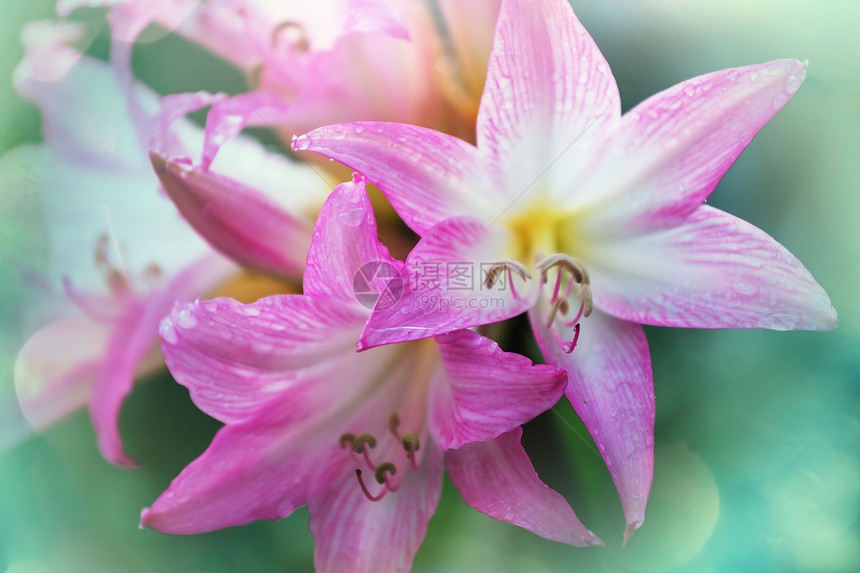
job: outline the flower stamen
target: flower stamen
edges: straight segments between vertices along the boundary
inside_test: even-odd
[[[502,273],[506,271],[508,275],[508,280],[512,291],[515,297],[517,295],[512,278],[512,273],[515,273],[524,281],[532,278],[531,274],[525,266],[516,261],[507,260],[499,262],[492,265],[486,272],[484,280],[484,286],[487,290],[491,290]]]
[[[418,468],[417,462],[414,454],[420,449],[420,443],[418,437],[412,433],[406,433],[402,439],[402,444],[403,448],[406,452],[406,455],[410,462],[411,468],[417,470]]]
[[[550,301],[551,305],[545,324],[546,328],[551,328],[560,311],[563,316],[567,316],[570,309],[569,299],[573,293],[574,283],[578,286],[579,309],[574,319],[561,321],[567,327],[574,327],[574,332],[572,340],[563,342],[556,333],[556,337],[564,352],[570,354],[577,345],[581,327],[579,323],[582,318],[590,316],[593,310],[593,305],[589,274],[580,260],[561,253],[557,253],[543,258],[535,264],[535,269],[539,271],[541,284],[547,284],[549,271],[554,267],[558,267],[558,272]],[[560,296],[563,274],[567,273],[570,277],[564,295]]]
[[[384,497],[388,490],[384,487],[381,491],[377,496],[374,496],[370,493],[365,484],[362,477],[362,473],[361,469],[356,469],[355,472],[359,485],[366,498],[372,502],[380,501]]]

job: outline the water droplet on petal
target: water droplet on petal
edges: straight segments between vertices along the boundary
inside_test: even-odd
[[[778,110],[779,109],[780,109],[784,106],[787,101],[787,97],[784,95],[779,95],[774,99],[773,104],[773,108]]]
[[[340,224],[351,227],[355,227],[361,224],[361,223],[364,218],[364,214],[361,209],[348,209],[340,213],[339,212],[337,219]]]
[[[169,344],[175,344],[179,341],[173,325],[169,319],[166,319],[161,322],[159,329],[159,332],[163,340]]]
[[[793,95],[799,88],[803,80],[792,74],[786,81],[785,88],[788,94]]]
[[[756,285],[751,283],[739,282],[734,285],[734,290],[739,294],[745,296],[753,296],[759,293],[759,287]]]
[[[186,308],[179,313],[177,320],[178,327],[185,328],[192,328],[197,325],[197,320]]]

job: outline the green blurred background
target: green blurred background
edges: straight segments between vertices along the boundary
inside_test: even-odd
[[[468,509],[449,483],[415,563],[414,571],[584,571],[589,572],[860,571],[860,331],[860,235],[857,218],[860,201],[860,80],[860,3],[839,2],[626,0],[611,2],[575,1],[574,8],[613,68],[626,110],[648,96],[685,79],[714,70],[786,57],[809,59],[809,76],[794,100],[757,136],[709,201],[765,230],[800,258],[829,293],[840,315],[839,329],[830,333],[649,329],[657,394],[656,470],[646,523],[622,551],[623,516],[609,474],[568,405],[560,405],[526,427],[526,444],[543,479],[567,496],[580,518],[607,542],[605,548],[578,549],[552,543]],[[186,392],[164,373],[138,385],[123,409],[121,426],[130,453],[142,465],[139,471],[119,470],[100,459],[87,415],[82,413],[0,455],[0,570],[9,573],[76,572],[311,571],[313,546],[304,510],[284,519],[187,538],[137,530],[139,509],[152,503],[184,465],[203,451],[219,425],[194,409]],[[15,96],[9,77],[23,53],[17,36],[26,21],[53,17],[52,2],[5,0],[0,5],[0,152],[41,139],[38,110]],[[243,90],[242,77],[178,38],[164,36],[136,49],[135,73],[158,91]],[[82,14],[97,30],[90,52],[105,57],[107,45],[100,12]],[[21,299],[4,283],[2,319],[8,326]],[[6,328],[0,343],[15,344],[15,334]],[[1,233],[6,249],[22,237]],[[0,357],[1,368],[10,368],[8,352]],[[4,376],[0,397],[10,390]]]

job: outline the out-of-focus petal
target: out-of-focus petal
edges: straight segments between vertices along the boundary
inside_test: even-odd
[[[25,56],[13,73],[13,84],[21,96],[38,105],[41,111],[46,143],[65,160],[109,172],[122,171],[141,174],[146,163],[135,154],[139,151],[137,130],[130,120],[125,104],[126,97],[115,77],[105,63],[81,55],[65,44],[77,39],[83,29],[71,23],[33,22],[22,31],[22,40],[25,46]],[[136,93],[147,105],[155,105],[155,95],[141,87]]]
[[[568,203],[573,208],[588,208],[588,215],[579,222],[580,231],[592,237],[617,237],[666,228],[680,223],[701,205],[758,131],[783,107],[799,88],[806,75],[806,64],[787,58],[759,65],[721,70],[682,82],[649,98],[624,115],[620,129],[600,152],[604,163],[594,169],[598,175],[569,196]]]
[[[439,0],[438,5],[444,17],[446,27],[450,35],[452,45],[456,55],[455,68],[456,77],[464,84],[462,88],[466,92],[466,96],[477,104],[483,91],[487,72],[487,64],[492,43],[493,33],[502,0],[486,0],[478,2],[464,2],[460,0]]]
[[[521,314],[533,306],[538,291],[514,272],[503,270],[493,273],[492,269],[503,259],[511,236],[503,229],[488,227],[477,218],[459,217],[446,220],[432,228],[408,255],[404,273],[397,292],[391,287],[392,296],[377,303],[361,337],[359,348],[364,349],[379,345],[431,337],[469,327],[496,322]],[[488,274],[495,274],[496,278],[492,285],[488,285]]]
[[[828,330],[836,327],[836,313],[826,293],[797,259],[767,234],[746,222],[711,207],[702,206],[680,226],[664,231],[601,244],[583,254],[591,276],[595,304],[603,310],[624,319],[653,325],[704,328],[768,328],[778,330]]]
[[[372,183],[379,187],[406,223],[419,234],[423,234],[436,223],[447,218],[487,212],[490,204],[486,198],[490,192],[477,149],[462,140],[429,129],[408,125],[373,122],[361,122],[322,127],[293,140],[293,149],[299,151],[313,151],[341,162],[361,173]]]
[[[429,521],[435,511],[441,493],[443,457],[441,451],[432,442],[422,446],[423,454],[421,464],[416,471],[406,470],[399,489],[376,502],[369,501],[357,485],[355,474],[347,472],[330,486],[324,495],[315,496],[308,504],[309,525],[316,542],[315,565],[317,573],[338,573],[346,571],[354,573],[409,572],[415,554],[424,538]]]
[[[163,289],[131,302],[114,330],[101,358],[90,402],[90,411],[100,450],[106,459],[120,465],[133,466],[134,462],[124,454],[118,426],[119,409],[125,396],[130,392],[138,366],[157,341],[160,320],[166,316],[175,300],[196,295],[225,279],[235,268],[233,264],[217,255],[211,254],[176,275]]]
[[[352,181],[339,185],[330,195],[320,213],[315,226],[314,240],[307,258],[307,265],[304,276],[304,294],[312,297],[337,299],[354,304],[359,296],[366,296],[368,300],[360,300],[369,311],[375,303],[374,296],[384,292],[390,278],[399,278],[398,273],[403,264],[393,260],[389,255],[388,249],[378,240],[376,221],[363,177],[355,173]]]
[[[542,537],[576,546],[603,545],[602,541],[581,523],[563,496],[546,486],[539,478],[521,444],[522,431],[519,427],[492,440],[468,444],[458,449],[445,451],[445,466],[452,483],[460,492],[466,504],[493,518],[522,527]]]
[[[150,152],[151,163],[164,188],[189,223],[214,247],[242,265],[277,276],[293,279],[301,275],[310,241],[312,224],[305,216],[287,211],[269,196],[235,181],[211,172],[203,171]],[[285,194],[290,192],[291,181],[284,180]]]
[[[564,371],[545,365],[535,365],[526,357],[502,351],[495,342],[469,330],[461,330],[436,337],[444,369],[444,375],[437,377],[429,393],[430,419],[430,431],[436,443],[444,449],[457,448],[464,444],[492,439],[525,423],[554,405],[562,395],[567,384],[567,376]]]
[[[51,323],[34,334],[20,350],[15,363],[15,384],[20,408],[30,426],[34,429],[41,429],[73,412],[87,403],[98,364],[107,347],[111,330],[108,325],[85,319],[66,319]]]
[[[589,431],[602,455],[620,496],[627,524],[625,542],[642,523],[653,476],[653,458],[655,403],[652,368],[647,340],[641,325],[617,319],[596,310],[582,322],[578,344],[572,353],[566,353],[544,322],[549,308],[543,297],[541,303],[528,313],[537,342],[547,362],[568,372],[569,382],[566,395]]]
[[[353,347],[366,315],[347,306],[299,295],[270,296],[248,306],[226,298],[191,303],[178,302],[161,326],[162,348],[168,367],[177,381],[189,388],[193,401],[201,410],[225,423],[238,423],[252,419],[270,403],[289,401],[298,408],[320,377],[334,381],[345,366],[341,357],[354,358]]]
[[[590,36],[576,18],[567,0],[507,0],[502,2],[489,61],[486,85],[478,116],[477,131],[478,147],[489,154],[510,181],[504,188],[510,191],[509,201],[525,189],[587,132],[601,132],[620,118],[620,99],[615,81],[605,60]]]

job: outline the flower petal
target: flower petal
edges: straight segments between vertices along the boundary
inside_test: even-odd
[[[165,316],[176,299],[189,297],[205,291],[227,278],[235,269],[232,263],[214,254],[210,254],[178,274],[162,289],[148,296],[139,298],[129,304],[124,315],[116,325],[99,366],[90,402],[90,411],[100,450],[107,460],[119,465],[134,466],[134,462],[124,454],[118,426],[119,411],[123,400],[130,391],[140,363],[153,348],[157,340],[159,322]]]
[[[220,430],[207,450],[183,470],[152,506],[142,511],[140,525],[171,534],[195,534],[248,523],[261,519],[273,520],[282,518],[308,502],[308,493],[320,465],[325,463],[327,452],[314,434],[315,426],[298,421],[285,427],[281,418],[272,423],[262,419],[251,424],[229,425]]]
[[[620,129],[602,152],[606,160],[594,170],[599,174],[570,199],[580,203],[574,207],[591,204],[594,208],[581,222],[581,231],[593,236],[621,236],[672,226],[680,223],[701,205],[759,130],[782,108],[798,89],[806,75],[806,64],[786,59],[758,65],[722,70],[685,81],[649,98],[624,115]]]
[[[620,117],[620,99],[614,79],[605,60],[590,36],[576,18],[567,0],[507,0],[502,3],[489,62],[486,85],[478,116],[477,137],[479,150],[487,151],[505,173],[512,199],[525,189],[586,132],[600,132]]]
[[[164,188],[187,220],[210,244],[222,253],[245,266],[276,276],[293,279],[301,275],[311,235],[311,222],[301,214],[288,211],[269,196],[228,178],[174,161],[151,151],[150,158],[154,169]]]
[[[460,492],[466,504],[493,518],[522,527],[544,538],[576,546],[603,545],[602,541],[581,524],[563,496],[546,486],[539,478],[521,444],[522,429],[518,427],[492,440],[467,444],[461,448],[445,451],[445,466],[452,483]]]
[[[544,298],[529,314],[535,337],[547,363],[565,369],[570,377],[566,395],[588,429],[605,461],[620,496],[627,523],[625,542],[642,523],[653,476],[653,453],[655,408],[652,369],[648,345],[642,326],[617,319],[596,310],[582,322],[578,344],[572,353],[565,353],[556,340],[555,334],[543,324],[549,306]]]
[[[430,391],[430,431],[433,438],[443,449],[458,448],[464,444],[492,439],[528,421],[553,406],[562,395],[567,384],[567,377],[564,371],[544,365],[535,365],[526,357],[502,351],[495,342],[469,330],[460,330],[436,337],[444,369],[444,376],[437,377]]]
[[[333,301],[298,295],[275,295],[246,306],[227,298],[191,303],[178,302],[161,326],[162,348],[169,369],[179,383],[189,388],[193,402],[202,410],[224,423],[239,423],[251,420],[271,403],[292,399],[298,404],[320,378],[335,379],[343,366],[340,356],[354,357],[353,347],[366,315]]]
[[[505,260],[505,247],[511,240],[506,230],[487,226],[478,219],[459,217],[446,220],[432,228],[409,254],[399,289],[390,286],[391,297],[378,302],[360,338],[359,349],[397,342],[420,339],[474,326],[500,321],[518,315],[531,307],[538,291],[513,273],[501,271],[490,289],[486,286],[487,275],[498,262]]]
[[[53,322],[32,335],[19,352],[15,364],[15,386],[21,411],[32,429],[41,429],[62,418],[85,405],[90,395],[92,383],[98,364],[106,349],[110,333],[110,326],[86,319],[66,319]]]
[[[389,278],[396,278],[402,263],[391,258],[387,249],[378,239],[376,222],[364,178],[355,173],[352,181],[339,185],[329,196],[318,217],[304,275],[304,293],[310,297],[331,298],[354,304],[358,296],[369,297],[358,301],[363,303],[368,310],[372,309],[378,294],[385,291]]]
[[[419,468],[415,471],[407,470],[399,489],[376,502],[369,501],[357,486],[355,474],[348,472],[330,486],[324,494],[316,496],[309,501],[308,508],[310,514],[309,525],[316,542],[315,565],[317,573],[338,573],[346,571],[353,573],[406,572],[410,570],[413,559],[426,533],[428,523],[435,511],[441,492],[443,467],[442,452],[431,442],[421,447],[424,452]]]
[[[438,222],[451,217],[487,212],[490,203],[482,197],[489,196],[489,185],[476,148],[457,138],[432,130],[410,125],[374,122],[359,122],[322,127],[293,140],[293,149],[297,151],[313,151],[343,163],[363,174],[369,182],[377,185],[407,224],[421,236]]]
[[[583,258],[591,274],[595,304],[603,310],[624,319],[653,325],[704,328],[768,328],[778,330],[828,330],[836,327],[836,314],[827,295],[798,260],[767,234],[746,222],[711,207],[702,206],[679,227],[656,233],[607,243],[589,250]]]

